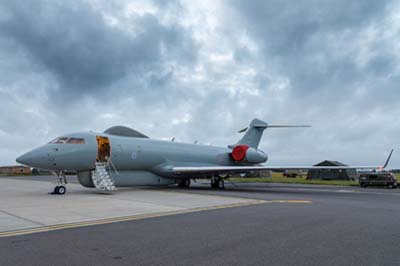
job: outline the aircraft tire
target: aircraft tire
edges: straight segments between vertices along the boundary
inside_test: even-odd
[[[217,179],[217,180],[215,184],[216,188],[220,189],[224,189],[224,180],[221,178]]]
[[[181,180],[178,184],[178,187],[185,188],[191,187],[190,186],[190,179],[183,179],[185,180]]]
[[[210,184],[210,185],[212,189],[216,189],[217,188],[216,181],[216,180],[212,178]]]
[[[185,188],[189,188],[191,183],[191,180],[190,179],[186,179],[183,181],[184,185]]]
[[[57,186],[55,190],[56,194],[63,195],[66,193],[66,189],[65,186]]]

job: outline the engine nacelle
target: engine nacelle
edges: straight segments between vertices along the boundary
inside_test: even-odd
[[[268,156],[263,152],[261,150],[257,150],[246,145],[238,145],[233,148],[231,155],[232,159],[238,162],[241,161],[245,161],[252,164],[256,164],[265,162],[268,160]]]

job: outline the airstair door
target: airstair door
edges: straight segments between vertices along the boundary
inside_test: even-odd
[[[110,157],[111,155],[111,149],[110,142],[108,137],[100,136],[96,136],[98,146],[97,151],[97,155],[94,172],[92,170],[92,180],[95,187],[100,191],[111,192],[116,190],[116,184],[114,179],[111,174],[110,165],[113,165]],[[114,166],[115,171],[116,170]]]
[[[111,150],[110,143],[108,137],[98,136],[96,137],[98,146],[97,158],[97,162],[107,162],[110,157]]]

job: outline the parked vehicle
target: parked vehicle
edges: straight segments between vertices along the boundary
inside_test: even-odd
[[[285,177],[290,178],[302,177],[306,175],[307,174],[303,171],[299,170],[286,170],[281,174]]]
[[[396,176],[395,175],[391,173],[386,171],[381,171],[383,172],[376,172],[364,173],[360,174],[359,181],[359,183],[361,187],[374,186],[385,186],[389,188],[397,188],[398,185]]]

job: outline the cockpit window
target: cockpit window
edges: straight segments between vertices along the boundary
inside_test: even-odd
[[[64,143],[73,144],[85,144],[85,142],[84,138],[78,138],[70,137],[72,138],[64,137],[59,137],[49,142],[49,144],[66,144]]]
[[[82,138],[69,138],[67,142],[69,144],[85,144],[85,140]]]
[[[67,142],[68,138],[66,137],[61,137],[57,138],[53,140],[50,142],[48,143],[53,144],[63,144]]]

